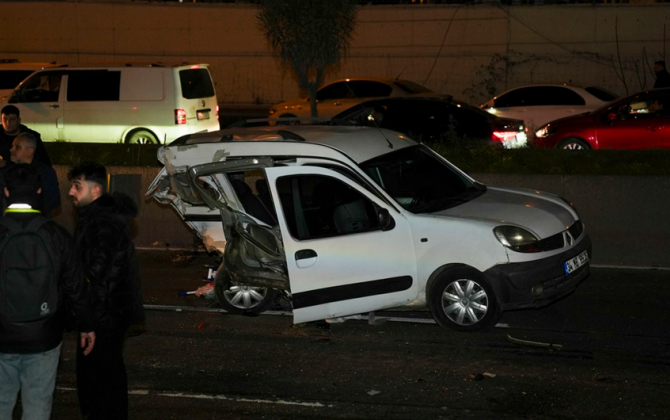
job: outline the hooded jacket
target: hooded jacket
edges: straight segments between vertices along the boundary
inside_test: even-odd
[[[126,328],[130,325],[144,321],[144,314],[139,269],[128,223],[137,216],[137,206],[128,195],[120,193],[103,195],[78,211],[78,220],[74,234],[76,246],[80,257],[85,275],[89,282],[89,293],[97,328]]]
[[[85,280],[75,253],[73,238],[64,228],[52,221],[48,221],[40,228],[53,243],[51,248],[56,254],[54,258],[59,271],[56,275],[58,280],[59,302],[55,314],[42,320],[26,323],[11,323],[0,320],[0,353],[41,353],[55,348],[62,340],[67,311],[73,311],[79,331],[86,332],[93,331],[94,327],[93,317],[90,310]],[[24,226],[37,216],[33,213],[13,213],[9,212],[3,217],[12,218]],[[0,239],[6,232],[6,228],[0,225]],[[12,246],[9,241],[6,246]]]

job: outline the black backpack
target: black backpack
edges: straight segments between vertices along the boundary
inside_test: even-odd
[[[0,238],[0,317],[4,322],[15,323],[23,323],[43,320],[55,314],[58,308],[59,298],[56,266],[53,249],[53,242],[39,228],[49,220],[42,215],[37,215],[23,228],[20,223],[8,217],[0,217],[0,226],[5,227],[7,231]]]

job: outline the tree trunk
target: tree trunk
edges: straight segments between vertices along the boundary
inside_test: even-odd
[[[319,85],[315,82],[309,84],[310,106],[311,112],[311,116],[314,118],[318,117],[317,102],[316,98],[318,86]]]

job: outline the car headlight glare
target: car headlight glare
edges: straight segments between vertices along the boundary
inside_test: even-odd
[[[499,242],[504,246],[518,252],[528,253],[541,252],[540,242],[533,234],[525,229],[519,227],[508,225],[496,227],[493,231]]]

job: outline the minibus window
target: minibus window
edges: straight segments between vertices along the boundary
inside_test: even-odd
[[[67,101],[118,101],[120,94],[120,85],[121,71],[94,70],[84,70],[68,72]]]
[[[214,89],[208,70],[203,68],[198,69],[192,69],[180,70],[179,75],[181,84],[182,96],[187,99],[209,98],[215,95]]]

